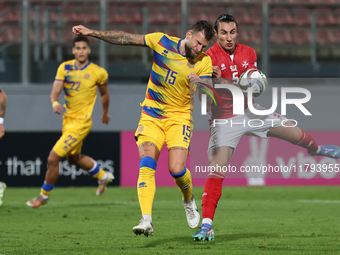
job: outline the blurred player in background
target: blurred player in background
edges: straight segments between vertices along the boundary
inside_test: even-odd
[[[58,101],[58,97],[61,91],[64,90],[65,100],[65,112],[63,118],[63,124],[62,135],[49,154],[48,161],[49,166],[39,195],[25,203],[29,206],[35,208],[47,203],[50,193],[54,187],[59,175],[59,163],[63,157],[67,156],[68,162],[77,166],[87,171],[93,177],[97,179],[99,185],[96,194],[101,195],[105,190],[107,186],[114,178],[113,174],[109,172],[105,172],[93,159],[88,156],[81,154],[81,150],[83,141],[91,130],[92,122],[91,116],[97,95],[97,88],[99,89],[103,111],[101,119],[103,124],[108,124],[110,117],[108,113],[109,100],[108,85],[108,74],[106,70],[93,63],[88,60],[88,56],[91,51],[88,38],[83,36],[79,36],[74,39],[72,52],[76,59],[64,62],[59,67],[55,79],[50,97],[50,99],[54,113],[58,114],[62,114],[64,110],[63,106]]]
[[[283,127],[281,123],[287,119],[280,114],[274,113],[267,116],[260,116],[271,121],[264,121],[266,124],[261,127],[251,127],[240,125],[230,127],[227,125],[218,125],[210,128],[210,138],[208,152],[208,158],[211,166],[228,166],[228,162],[236,147],[241,137],[246,134],[251,134],[262,138],[273,137],[279,138],[307,149],[309,154],[314,155],[326,156],[332,158],[340,158],[340,147],[332,145],[319,146],[312,136],[289,121],[287,121]],[[217,41],[206,53],[211,57],[213,65],[213,78],[223,78],[218,80],[219,84],[233,83],[237,85],[239,81],[239,76],[247,70],[257,68],[257,57],[254,49],[244,45],[236,43],[238,26],[235,18],[227,14],[223,14],[215,21],[215,34],[217,37]],[[214,172],[209,174],[204,188],[204,192],[202,198],[202,224],[200,230],[191,237],[197,241],[204,240],[209,241],[214,239],[214,233],[212,227],[213,220],[217,204],[221,196],[222,184],[226,172]],[[253,118],[260,117],[251,113],[248,109],[247,98],[244,98],[244,103],[245,115],[233,115],[233,100],[232,95],[229,90],[221,89],[216,89],[221,98],[222,102],[221,106],[211,106],[210,121],[217,119],[230,119],[234,123],[246,123]],[[257,104],[254,104],[254,108],[261,110],[263,108]]]
[[[142,215],[139,225],[133,227],[133,233],[147,236],[153,233],[154,229],[152,223],[152,206],[155,194],[155,171],[160,153],[165,142],[169,152],[169,171],[182,193],[184,206],[189,227],[194,228],[198,226],[200,218],[192,191],[192,183],[190,171],[185,167],[192,131],[191,127],[190,94],[190,80],[199,77],[211,83],[212,69],[211,58],[202,52],[213,36],[213,27],[207,21],[199,21],[188,30],[183,40],[163,33],[155,33],[143,35],[126,33],[121,31],[95,31],[82,26],[73,26],[73,32],[78,35],[91,36],[113,44],[142,46],[152,48],[154,55],[154,59],[145,99],[142,105],[142,111],[140,121],[135,134],[139,152],[140,164],[137,188]]]
[[[4,125],[3,127],[5,112],[6,112],[7,102],[7,97],[4,91],[0,88],[0,139],[4,136],[5,132]],[[6,187],[6,185],[4,182],[0,182],[0,207],[3,203],[3,199]]]

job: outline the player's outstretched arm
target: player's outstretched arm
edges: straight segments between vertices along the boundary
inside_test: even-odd
[[[60,80],[55,80],[53,84],[52,93],[51,91],[50,97],[50,101],[52,105],[53,111],[58,114],[60,114],[63,112],[63,108],[61,104],[58,101],[58,97],[61,92],[62,88],[63,88],[63,84],[64,82]]]
[[[77,26],[72,27],[72,32],[77,35],[91,36],[105,41],[112,44],[123,45],[131,45],[142,46],[146,46],[144,43],[144,35],[136,34],[132,34],[121,31],[114,30],[112,31],[102,31],[92,30],[81,25]]]
[[[108,124],[110,119],[110,115],[108,114],[109,102],[108,84],[108,83],[107,79],[106,82],[102,85],[98,86],[101,96],[101,101],[103,110],[102,119],[102,124]]]
[[[5,132],[3,124],[3,119],[5,115],[7,104],[7,97],[5,93],[5,92],[0,89],[0,117],[1,121],[0,126],[0,139],[3,135],[4,137]]]

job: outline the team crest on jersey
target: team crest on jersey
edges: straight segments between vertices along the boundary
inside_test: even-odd
[[[192,69],[194,68],[196,63],[194,62],[192,62],[188,61],[187,66]]]
[[[138,127],[137,132],[137,133],[141,133],[144,129],[144,126],[142,125]]]
[[[226,66],[223,62],[221,65],[221,70],[225,70],[226,68]]]
[[[88,80],[90,78],[90,74],[86,73],[84,76],[84,79]]]
[[[230,68],[232,72],[237,71],[237,65],[231,65]]]
[[[213,137],[211,137],[211,142],[214,144],[218,143],[217,142],[217,137],[215,136]]]
[[[245,59],[242,64],[242,67],[247,68],[249,64],[249,61],[248,63]]]

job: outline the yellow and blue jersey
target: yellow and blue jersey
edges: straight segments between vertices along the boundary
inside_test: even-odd
[[[144,41],[145,45],[152,49],[154,54],[154,59],[150,76],[148,83],[145,100],[142,104],[142,113],[158,119],[163,119],[183,113],[184,114],[190,114],[190,81],[188,77],[189,73],[195,73],[202,78],[212,78],[212,63],[210,57],[204,53],[199,54],[191,63],[185,56],[181,54],[179,49],[181,40],[178,38],[169,36],[163,33],[154,33],[145,35]]]
[[[64,106],[66,110],[65,116],[73,118],[83,120],[87,120],[91,118],[91,117],[97,94],[97,86],[104,84],[108,77],[108,74],[106,70],[91,62],[90,62],[85,66],[81,69],[78,69],[75,64],[75,60],[71,60],[62,63],[59,67],[55,79],[60,80],[64,82],[64,88],[65,104]]]

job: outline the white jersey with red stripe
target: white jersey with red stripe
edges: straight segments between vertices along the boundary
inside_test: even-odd
[[[257,58],[256,53],[254,49],[245,45],[240,44],[236,44],[234,54],[230,55],[224,50],[219,46],[218,41],[206,52],[211,58],[213,66],[218,66],[221,70],[221,74],[222,78],[229,79],[235,84],[238,84],[240,75],[244,72],[249,69],[257,68]],[[220,97],[222,102],[222,106],[218,105],[216,106],[212,105],[211,108],[210,119],[225,119],[230,118],[235,116],[233,113],[233,100],[232,95],[230,91],[226,89],[216,89],[216,90]],[[245,96],[244,105],[244,109],[248,109],[247,99]]]

